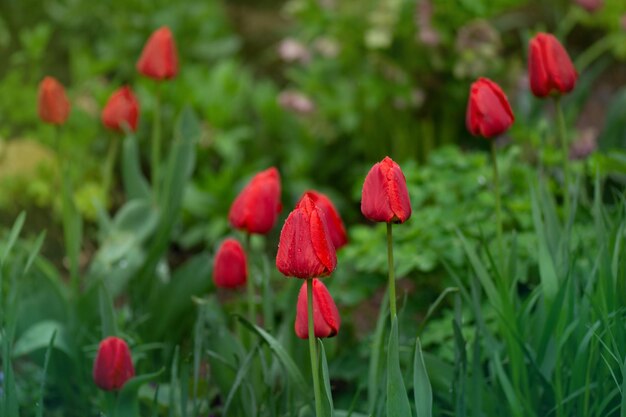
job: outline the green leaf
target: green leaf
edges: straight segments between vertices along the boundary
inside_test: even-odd
[[[123,145],[122,162],[121,166],[122,170],[122,179],[127,198],[130,200],[135,199],[144,199],[149,200],[151,197],[150,187],[141,170],[140,158],[136,138],[133,134],[128,134],[124,141]]]
[[[18,216],[13,225],[5,246],[4,251],[0,260],[0,266],[4,265],[7,258],[10,252],[15,244],[23,226],[25,221],[26,216],[26,212],[21,212]]]
[[[621,408],[620,417],[626,417],[626,360],[622,367],[622,375],[621,394]]]
[[[550,252],[543,222],[537,196],[535,191],[531,192],[532,212],[538,244],[538,259],[541,284],[546,298],[552,301],[558,290],[558,280],[553,258]]]
[[[44,229],[38,236],[32,248],[24,268],[24,274],[26,274],[30,269],[34,261],[40,252],[42,246],[46,236],[46,232]]]
[[[387,403],[386,407],[387,413],[387,417],[411,417],[411,412],[410,405],[400,366],[398,347],[398,326],[397,316],[392,318],[392,326],[388,346],[387,369]]]
[[[37,417],[43,417],[43,412],[45,407],[44,403],[45,393],[45,385],[48,369],[49,362],[52,350],[56,336],[56,331],[54,331],[51,337],[45,354],[41,385],[40,384],[39,401],[37,407]]]
[[[321,378],[320,385],[322,389],[322,395],[324,414],[327,417],[334,417],[334,407],[331,388],[330,383],[330,379],[328,367],[327,359],[324,347],[321,339],[318,338],[318,342],[320,354],[320,362],[319,366],[321,371],[319,374]]]
[[[414,398],[417,417],[432,417],[432,389],[423,357],[419,337],[416,341],[413,370],[414,370]]]
[[[117,330],[113,300],[107,288],[105,283],[101,280],[98,285],[98,294],[102,336],[103,339],[109,336],[114,336],[118,334]]]
[[[70,269],[70,274],[73,282],[77,282],[79,271],[79,259],[82,236],[82,218],[76,207],[72,190],[71,177],[66,171],[62,176],[62,218],[65,249],[69,259]]]
[[[120,392],[116,404],[116,411],[114,415],[117,417],[136,417],[140,415],[139,411],[138,392],[139,388],[145,383],[155,379],[161,375],[166,370],[162,368],[158,371],[153,373],[137,376],[127,381]]]
[[[490,302],[491,302],[498,310],[501,304],[500,298],[493,282],[484,265],[479,258],[474,249],[465,238],[462,233],[457,232],[472,266]]]
[[[56,334],[53,347],[64,352],[70,357],[72,357],[72,352],[66,340],[65,333],[65,327],[57,321],[47,320],[38,323],[28,328],[15,343],[13,350],[13,357],[18,357],[29,354],[39,349],[43,349],[48,346],[52,336]]]
[[[258,352],[259,344],[257,343],[250,351],[246,356],[243,362],[240,366],[238,370],[231,388],[226,399],[223,409],[223,414],[228,416],[228,411],[231,403],[234,397],[242,383],[245,382],[245,378],[250,370],[252,363],[253,359]],[[251,398],[253,403],[257,403],[254,399],[254,394],[250,398]],[[256,409],[256,407],[252,407],[252,411]]]
[[[289,376],[295,384],[297,388],[303,396],[310,397],[311,392],[296,364],[278,341],[263,329],[253,324],[243,317],[237,315],[237,319],[249,329],[254,332],[266,342],[272,351],[283,365]]]
[[[385,326],[388,315],[388,308],[389,298],[386,292],[382,298],[382,303],[380,307],[377,322],[376,329],[374,334],[369,364],[368,381],[368,395],[369,413],[374,415],[378,402],[378,398],[381,391],[380,383],[382,371],[383,353],[385,330]]]

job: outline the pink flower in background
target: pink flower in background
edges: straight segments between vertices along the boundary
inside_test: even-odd
[[[286,38],[281,41],[278,47],[278,54],[282,60],[288,63],[300,63],[304,64],[310,61],[311,55],[309,50],[304,44],[297,40],[292,38]]]
[[[297,91],[291,90],[287,90],[280,93],[278,97],[278,101],[281,107],[287,110],[302,114],[307,114],[312,113],[315,109],[315,104],[309,97],[302,93]]]

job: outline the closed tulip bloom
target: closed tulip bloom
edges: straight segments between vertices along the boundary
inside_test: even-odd
[[[570,92],[575,86],[578,76],[577,72],[568,54],[556,37],[550,34],[544,33],[538,33],[530,42],[528,62],[528,69],[531,89],[533,94],[540,98],[555,94],[564,94]]]
[[[136,65],[138,72],[145,76],[158,80],[170,79],[176,76],[178,72],[178,61],[177,52],[172,33],[168,27],[161,27],[152,34],[148,40]]]
[[[331,200],[324,194],[313,190],[309,190],[304,194],[310,198],[321,209],[325,215],[327,227],[333,244],[336,250],[337,250],[347,244],[348,240],[344,224],[337,210]]]
[[[288,215],[281,232],[276,260],[276,265],[279,271],[287,276],[302,278],[310,278],[330,275],[337,265],[336,252],[330,237],[324,213],[313,201],[310,196],[306,195],[298,202],[295,209]]]
[[[338,310],[335,303],[325,285],[318,279],[313,279],[313,310],[314,334],[316,338],[326,338],[336,336],[340,327],[340,318]],[[295,325],[295,331],[297,336],[302,339],[308,339],[308,311],[307,282],[304,282],[298,295]]]
[[[247,264],[245,251],[240,243],[231,237],[223,241],[216,254],[214,259],[213,272],[213,278],[214,282],[217,287],[233,289],[245,285],[247,280]]]
[[[230,223],[234,228],[246,231],[253,234],[267,234],[274,226],[282,207],[280,200],[281,191],[280,174],[276,168],[272,167],[255,175],[235,199],[231,206],[228,217]]]
[[[480,78],[471,85],[466,115],[466,126],[470,133],[475,136],[481,136],[485,138],[492,138],[501,134],[508,130],[514,121],[514,116],[511,108],[506,96],[500,87],[494,82],[486,78]]]
[[[364,216],[370,220],[378,222],[385,222],[404,223],[411,215],[411,207],[405,177],[399,165],[390,158],[386,157],[380,162],[375,164],[370,170],[365,179],[362,191],[361,210]]]
[[[106,391],[116,391],[121,389],[125,383],[135,375],[135,371],[133,365],[129,348],[125,341],[116,337],[108,337],[100,343],[93,369],[93,377],[95,382],[98,387]]]
[[[38,110],[39,116],[42,121],[50,124],[59,125],[63,125],[69,116],[71,105],[66,95],[64,87],[53,77],[47,76],[39,83],[38,100]]]
[[[135,96],[132,91],[128,86],[124,86],[112,93],[103,110],[101,116],[102,122],[107,128],[118,131],[123,131],[125,127],[133,132],[137,130],[139,111],[139,104]]]

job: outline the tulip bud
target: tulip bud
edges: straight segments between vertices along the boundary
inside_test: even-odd
[[[53,77],[48,76],[43,79],[39,85],[38,100],[38,111],[40,119],[44,122],[51,124],[60,125],[64,124],[68,117],[70,112],[70,103],[66,95],[64,87]]]
[[[231,237],[223,241],[216,254],[214,259],[213,274],[213,278],[216,286],[223,288],[237,288],[246,284],[247,276],[247,264],[245,251],[240,243]]]
[[[316,338],[321,338],[334,337],[338,333],[340,326],[340,318],[338,310],[335,303],[325,285],[318,279],[313,279],[313,310],[314,332]],[[302,286],[298,296],[295,326],[295,331],[297,336],[302,339],[308,339],[308,311],[307,282],[305,281]]]
[[[316,191],[311,190],[306,192],[303,196],[308,196],[314,202],[316,206],[320,208],[324,214],[331,240],[336,250],[338,250],[346,244],[348,240],[344,224],[337,210],[330,199],[325,195]]]
[[[137,100],[131,89],[127,85],[112,93],[103,110],[101,116],[102,122],[107,128],[118,131],[123,131],[125,126],[132,131],[136,131],[138,122],[139,110],[139,105]]]
[[[249,233],[266,234],[272,229],[276,221],[278,214],[281,210],[280,194],[281,194],[280,174],[276,168],[272,167],[255,175],[249,183],[244,188],[233,202],[230,209],[228,217],[230,224],[235,228],[246,231]]]
[[[177,51],[171,31],[168,27],[161,27],[152,34],[148,40],[137,63],[136,67],[139,73],[145,76],[158,80],[170,79],[176,76],[178,72],[178,62]]]
[[[364,216],[370,220],[378,222],[385,222],[404,223],[411,215],[411,209],[405,177],[399,165],[390,158],[386,157],[380,162],[375,164],[368,173],[365,179],[362,191],[361,210]]]
[[[336,266],[336,252],[331,240],[323,211],[317,206],[309,196],[305,195],[298,203],[295,208],[289,215],[285,222],[281,232],[276,260],[276,265],[280,272],[287,276],[302,278],[310,278],[330,275]]]
[[[578,76],[577,72],[569,56],[557,38],[550,34],[544,33],[539,33],[530,41],[528,63],[528,69],[531,89],[533,94],[540,98],[553,94],[564,94],[570,92],[575,86]]]
[[[116,337],[108,337],[100,343],[93,369],[93,377],[95,382],[98,387],[106,391],[116,391],[121,389],[125,383],[135,375],[135,371],[133,365],[129,348],[125,341]]]
[[[514,121],[514,116],[506,96],[500,87],[494,82],[486,78],[480,78],[471,85],[466,115],[466,125],[471,134],[475,136],[481,136],[485,138],[492,138],[501,134],[508,130]]]

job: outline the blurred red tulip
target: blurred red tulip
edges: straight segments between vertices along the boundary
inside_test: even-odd
[[[385,222],[404,223],[411,215],[411,209],[405,177],[399,165],[390,158],[386,157],[380,162],[375,164],[370,170],[365,179],[362,191],[361,210],[364,216],[370,220],[378,222]]]
[[[335,303],[325,285],[318,279],[313,279],[313,310],[314,332],[316,338],[324,338],[336,336],[340,327],[340,318],[338,310]],[[305,281],[300,290],[298,298],[295,325],[295,331],[297,336],[302,339],[308,339],[308,311],[307,282]]]
[[[500,87],[494,82],[486,78],[480,78],[471,85],[466,115],[466,125],[471,134],[475,136],[481,136],[485,138],[492,138],[501,134],[508,130],[513,123],[515,119],[511,108],[506,96]]]
[[[103,110],[101,116],[102,122],[107,128],[118,131],[124,131],[125,126],[131,131],[136,131],[138,123],[139,109],[139,104],[135,96],[132,91],[128,86],[124,86],[112,93]]]
[[[309,190],[302,196],[308,196],[314,202],[316,206],[320,208],[325,215],[326,222],[331,239],[332,242],[336,250],[337,250],[347,244],[348,240],[344,224],[337,210],[331,200],[324,194],[313,190]]]
[[[281,191],[280,174],[276,168],[272,167],[256,174],[235,199],[231,206],[228,217],[230,224],[237,229],[244,230],[249,233],[264,234],[268,233],[273,227],[282,208],[280,200]]]
[[[309,196],[305,195],[298,203],[295,208],[289,215],[285,222],[281,232],[276,260],[276,265],[280,272],[287,276],[302,278],[310,278],[330,275],[337,265],[336,252],[331,239],[326,222],[324,212],[318,207]]]
[[[64,87],[53,77],[47,76],[39,83],[38,100],[38,111],[40,119],[44,122],[51,124],[60,125],[64,124],[68,117],[70,112],[70,103],[66,95]]]
[[[135,375],[135,371],[133,365],[129,348],[125,341],[116,337],[108,337],[100,343],[93,369],[93,377],[95,382],[98,387],[106,391],[116,391],[121,389],[125,383]]]
[[[604,0],[575,0],[575,3],[586,10],[587,12],[592,13],[598,10],[603,7],[604,3]]]
[[[553,94],[564,94],[570,92],[575,86],[578,76],[577,72],[568,54],[556,37],[550,34],[544,33],[539,33],[530,41],[528,63],[528,69],[531,89],[534,95],[540,98]]]
[[[172,33],[168,27],[161,27],[152,34],[148,40],[136,65],[138,72],[145,76],[158,80],[170,79],[176,76],[178,72],[178,61],[177,52]]]
[[[232,238],[228,238],[223,241],[216,254],[214,259],[213,274],[213,279],[217,287],[230,289],[239,287],[245,285],[247,280],[247,263],[245,251],[240,243],[236,240]]]

